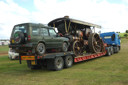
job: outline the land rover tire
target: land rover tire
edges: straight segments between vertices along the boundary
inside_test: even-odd
[[[36,46],[36,50],[39,55],[43,55],[44,54],[46,50],[45,45],[44,43],[38,43],[37,48]]]
[[[68,50],[68,44],[65,42],[63,42],[62,46],[62,50],[63,52],[67,52]]]
[[[14,36],[14,40],[16,44],[24,43],[25,40],[24,33],[19,31],[15,33]]]

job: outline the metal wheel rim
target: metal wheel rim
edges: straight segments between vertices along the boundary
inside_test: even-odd
[[[94,39],[93,44],[95,47],[94,48],[96,52],[100,52],[101,48],[101,44],[100,39],[98,35],[96,35],[98,36],[94,35]]]
[[[67,64],[68,66],[72,65],[72,58],[71,57],[67,57]]]
[[[73,45],[73,51],[75,54],[76,55],[82,54],[81,53],[81,49],[80,42],[79,41],[75,41]]]
[[[65,43],[63,43],[63,50],[66,51],[67,51],[67,49],[68,45]]]
[[[62,62],[64,61],[62,59],[58,59],[56,62],[57,69],[58,67],[59,69],[62,68],[63,64]]]
[[[39,51],[37,52],[44,53],[45,49],[44,51],[45,48],[43,44],[40,44],[37,49]]]

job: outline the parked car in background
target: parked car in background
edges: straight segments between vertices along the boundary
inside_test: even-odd
[[[10,48],[9,49],[8,53],[9,57],[7,57],[11,60],[14,60],[19,58],[19,53],[16,53],[14,49]]]

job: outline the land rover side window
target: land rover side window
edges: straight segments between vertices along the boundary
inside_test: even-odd
[[[19,26],[15,26],[13,30],[13,34],[14,34],[19,31],[19,32],[26,33],[27,32],[26,27],[25,25],[17,25]]]
[[[50,36],[56,36],[56,33],[53,29],[49,29]]]
[[[32,35],[37,36],[39,35],[39,28],[35,28],[37,27],[33,28],[32,29]]]
[[[49,36],[48,31],[46,28],[41,28],[40,32],[41,36]]]

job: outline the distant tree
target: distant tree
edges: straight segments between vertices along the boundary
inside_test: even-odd
[[[115,33],[119,33],[121,32],[117,32]]]
[[[124,34],[125,38],[126,36],[127,38],[128,34]]]
[[[128,33],[128,30],[126,30],[126,33]]]

